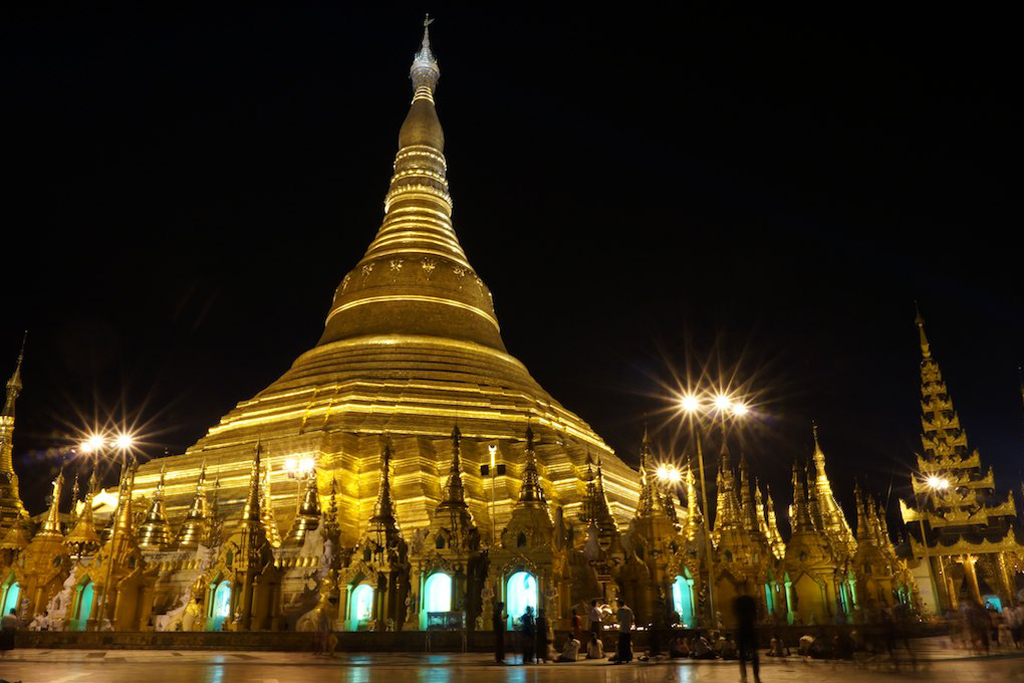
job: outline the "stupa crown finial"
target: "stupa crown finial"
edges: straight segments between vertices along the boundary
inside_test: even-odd
[[[25,331],[22,344],[19,353],[15,369],[11,377],[7,383],[7,391],[5,403],[3,408],[2,415],[13,418],[15,415],[15,403],[22,390],[21,371],[24,356],[25,346],[27,339],[27,331]]]
[[[915,301],[915,324],[917,325],[919,332],[920,344],[922,352],[922,357],[926,360],[931,358],[930,347],[928,340],[925,333],[924,326],[925,322],[920,312],[917,302]]]
[[[410,71],[410,77],[413,83],[414,93],[414,100],[422,98],[433,101],[433,93],[440,76],[440,70],[436,59],[431,51],[429,36],[429,25],[434,22],[427,13],[423,23],[424,31],[420,50],[415,56]]]

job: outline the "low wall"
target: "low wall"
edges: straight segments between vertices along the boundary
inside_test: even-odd
[[[114,650],[121,649],[263,651],[310,652],[315,649],[315,634],[307,632],[91,632],[32,631],[19,630],[16,637],[16,647],[50,649],[91,649]],[[459,652],[464,651],[483,652],[494,651],[494,638],[492,632],[472,632],[466,633],[447,631],[407,631],[403,632],[338,632],[337,652]],[[781,626],[777,627],[759,627],[759,647],[767,648],[772,635],[776,635],[791,647],[795,647],[800,636],[807,633],[817,636],[833,634],[836,627],[806,626]],[[634,649],[645,650],[649,641],[650,632],[634,631],[633,638]],[[616,630],[605,630],[602,636],[606,652],[613,652],[618,634]],[[508,633],[506,637],[506,651],[515,652],[521,648],[518,634]],[[661,646],[667,647],[667,639],[673,635],[693,636],[697,631],[682,629],[664,633]],[[936,635],[944,629],[920,625],[912,635]],[[868,636],[878,629],[870,627],[851,626],[846,628],[857,628]],[[560,648],[567,632],[558,632],[554,644]]]
[[[89,632],[33,631],[19,630],[16,635],[16,647],[50,649],[87,649],[116,650],[120,649],[260,651],[311,652],[315,647],[315,633],[305,632]],[[339,639],[337,652],[371,652],[392,651],[427,652],[428,641],[426,632],[413,631],[396,633],[346,632],[335,633]],[[429,640],[430,651],[447,652],[460,652],[463,648],[462,634],[457,632],[431,632]],[[493,648],[493,639],[489,633],[469,634],[468,648],[483,651]]]

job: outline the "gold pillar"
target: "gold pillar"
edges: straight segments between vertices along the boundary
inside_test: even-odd
[[[971,593],[974,600],[981,604],[982,600],[976,572],[975,565],[978,559],[977,555],[962,555],[959,560],[963,566]]]

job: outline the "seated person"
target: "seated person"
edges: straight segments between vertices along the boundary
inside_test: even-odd
[[[577,662],[580,646],[580,642],[574,638],[570,633],[567,637],[561,653],[555,660],[557,662]]]
[[[723,659],[733,660],[738,658],[738,648],[731,632],[724,641],[721,647],[720,653]]]
[[[771,657],[784,657],[789,655],[789,650],[777,636],[773,635],[770,642],[770,648],[768,654]]]
[[[684,635],[671,640],[669,646],[669,655],[673,658],[685,658],[690,656],[690,646],[689,641]]]
[[[812,647],[815,641],[815,638],[809,634],[805,634],[799,638],[798,655],[803,656],[810,656]]]
[[[705,637],[699,634],[693,638],[691,645],[691,658],[698,659],[717,659],[718,655],[712,648]]]
[[[603,643],[596,632],[591,632],[589,642],[588,640],[586,659],[603,659],[604,657]]]

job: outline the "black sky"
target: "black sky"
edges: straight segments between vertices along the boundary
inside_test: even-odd
[[[794,16],[642,11],[474,10],[440,6],[351,11],[338,4],[283,3],[277,8],[165,9],[5,8],[0,34],[3,65],[3,262],[6,278],[0,327],[0,372],[10,372],[23,329],[30,330],[16,440],[16,462],[29,508],[39,511],[68,434],[108,411],[147,422],[150,456],[182,451],[235,404],[268,385],[317,340],[335,286],[361,255],[379,224],[399,127],[410,97],[408,66],[418,44],[423,9],[436,15],[431,37],[443,71],[436,99],[446,134],[456,228],[473,265],[492,290],[507,347],[557,399],[589,421],[627,461],[633,462],[644,414],[660,411],[675,368],[719,367],[756,396],[762,413],[743,445],[758,475],[785,490],[790,462],[810,449],[810,420],[817,419],[835,484],[847,502],[856,475],[878,494],[903,493],[919,430],[918,360],[913,301],[919,300],[933,346],[968,434],[1005,489],[1020,485],[1024,422],[1017,368],[1024,354],[1018,235],[1021,148],[1017,41],[1010,18],[960,7],[956,14],[859,10]]]

